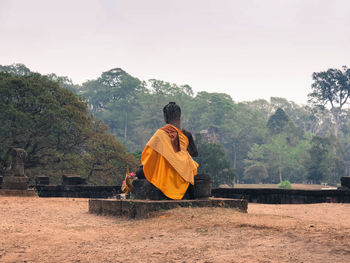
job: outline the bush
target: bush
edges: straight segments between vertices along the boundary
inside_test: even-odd
[[[291,188],[291,183],[287,180],[285,180],[281,182],[279,186],[279,188],[286,189],[291,189],[292,187]]]

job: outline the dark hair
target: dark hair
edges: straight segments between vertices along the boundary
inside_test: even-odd
[[[165,105],[163,109],[164,119],[166,123],[169,123],[173,121],[179,120],[181,116],[181,108],[174,102],[170,102],[166,105]]]

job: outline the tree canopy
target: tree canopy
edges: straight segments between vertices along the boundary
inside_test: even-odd
[[[115,138],[106,133],[106,129],[102,130],[95,127],[100,127],[88,112],[86,103],[81,100],[70,91],[60,87],[59,82],[53,81],[47,76],[43,76],[37,73],[23,74],[13,74],[0,72],[0,117],[1,121],[0,130],[0,170],[4,170],[9,164],[8,150],[13,147],[23,148],[27,151],[28,156],[25,162],[26,173],[32,178],[38,174],[50,175],[54,180],[59,178],[61,174],[74,172],[84,175],[90,175],[92,182],[95,174],[91,170],[90,165],[100,159],[99,163],[105,171],[107,166],[113,166],[113,173],[104,173],[105,177],[101,178],[100,183],[120,180],[126,165],[135,166],[137,161],[131,156],[127,154],[124,146],[117,142]],[[112,147],[115,153],[112,161],[110,160],[108,147]],[[103,142],[103,147],[90,147]]]
[[[330,104],[334,125],[334,134],[337,138],[340,123],[340,119],[343,107],[345,106],[349,98],[350,94],[350,69],[343,65],[342,69],[336,69],[332,68],[325,71],[317,72],[313,73],[312,78],[313,76],[312,92],[308,95],[311,102],[320,107],[323,108]]]

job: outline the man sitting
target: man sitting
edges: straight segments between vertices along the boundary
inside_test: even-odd
[[[175,102],[171,102],[163,108],[164,119],[167,124],[163,127],[157,130],[146,145],[142,155],[141,160],[143,167],[143,172],[146,179],[155,186],[162,191],[165,196],[172,199],[182,199],[186,192],[190,184],[194,185],[194,177],[197,173],[198,164],[191,158],[189,150],[193,156],[199,155],[193,142],[192,136],[190,132],[184,131],[187,135],[187,137],[181,130],[181,109]],[[191,146],[189,147],[189,141],[191,141]]]

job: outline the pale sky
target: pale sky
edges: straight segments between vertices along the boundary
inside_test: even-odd
[[[277,96],[300,103],[306,103],[307,95],[311,90],[311,73],[334,67],[339,68],[344,65],[350,66],[350,0],[134,0],[0,0],[0,64],[22,63],[33,70],[44,74],[51,73],[69,77],[76,83],[81,83],[89,79],[95,79],[104,71],[117,67],[122,68],[132,75],[143,80],[154,78],[180,84],[189,84],[195,91],[222,92],[230,94],[234,101],[244,101]]]

